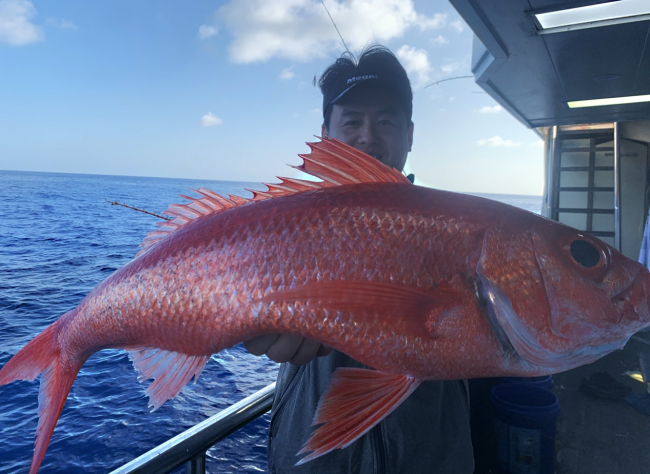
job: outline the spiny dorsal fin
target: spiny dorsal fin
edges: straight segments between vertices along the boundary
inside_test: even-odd
[[[271,198],[290,195],[308,191],[344,185],[375,182],[386,182],[410,184],[407,178],[396,170],[385,165],[372,157],[330,137],[323,137],[320,142],[306,144],[311,148],[311,153],[298,155],[303,159],[303,165],[291,167],[323,180],[319,182],[315,182],[292,178],[279,178],[281,182],[274,184],[263,183],[268,189],[264,191],[248,190],[254,194],[251,199],[229,195],[225,197],[203,188],[194,191],[202,197],[194,198],[180,195],[191,202],[185,204],[172,204],[164,213],[173,217],[173,220],[156,223],[162,228],[148,234],[140,245],[142,249],[137,255],[142,254],[158,242],[193,220],[202,216],[231,209],[238,206]]]

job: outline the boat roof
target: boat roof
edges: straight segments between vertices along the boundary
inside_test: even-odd
[[[528,127],[537,127],[650,119],[650,102],[577,108],[569,108],[567,102],[605,98],[650,95],[650,14],[553,29],[544,29],[537,14],[594,5],[617,2],[598,0],[575,2],[560,0],[449,0],[475,34],[472,56],[472,71],[478,84],[500,104]]]

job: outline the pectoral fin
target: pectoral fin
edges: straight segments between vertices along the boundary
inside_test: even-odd
[[[345,311],[355,313],[354,317],[356,322],[363,322],[363,318],[374,313],[390,315],[391,327],[395,333],[417,337],[437,337],[448,335],[449,319],[462,316],[464,305],[468,303],[467,295],[462,292],[457,282],[449,282],[427,290],[398,284],[348,280],[339,280],[326,282],[313,282],[274,292],[256,301],[264,303],[311,302],[320,307],[336,311]]]
[[[337,280],[326,282],[312,282],[287,289],[276,291],[258,300],[262,302],[301,301],[318,301],[325,306],[331,309],[343,311],[374,310],[388,311],[407,310],[411,312],[427,309],[436,302],[431,293],[427,291],[397,284],[347,280]]]
[[[330,387],[320,400],[313,422],[314,425],[320,425],[298,454],[312,453],[298,461],[296,465],[300,465],[336,449],[345,448],[370,430],[400,405],[419,385],[421,381],[406,375],[395,375],[367,369],[349,368],[339,368],[333,375]]]

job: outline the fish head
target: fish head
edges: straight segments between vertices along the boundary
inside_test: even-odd
[[[485,234],[482,252],[477,269],[481,290],[492,324],[504,347],[508,347],[527,362],[554,372],[565,370],[594,361],[612,351],[623,347],[631,335],[650,325],[648,298],[650,291],[650,274],[642,265],[624,256],[614,248],[594,237],[558,223],[536,216],[524,225],[513,225],[508,228],[491,228]]]

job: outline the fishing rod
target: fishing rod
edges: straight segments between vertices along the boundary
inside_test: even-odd
[[[106,202],[109,202],[112,206],[116,205],[131,209],[140,212],[159,218],[165,220],[172,220],[172,218],[171,217],[167,217],[135,207],[115,201],[111,201],[107,199],[106,198]]]

